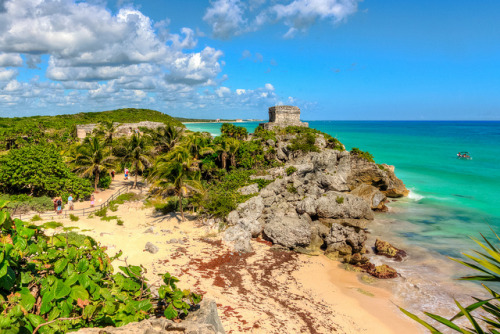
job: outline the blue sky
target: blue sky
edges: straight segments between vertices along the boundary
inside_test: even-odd
[[[491,0],[474,1],[272,0],[186,0],[86,1],[64,0],[0,0],[0,116],[5,117],[107,110],[125,107],[151,108],[176,116],[199,118],[267,118],[267,107],[277,104],[293,104],[302,108],[302,119],[391,120],[500,120],[500,2]]]

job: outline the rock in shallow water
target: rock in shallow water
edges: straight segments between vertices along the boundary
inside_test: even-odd
[[[375,252],[380,255],[387,256],[385,257],[393,258],[397,261],[402,261],[404,257],[408,256],[407,255],[405,251],[397,248],[391,245],[390,243],[377,239],[375,243]]]

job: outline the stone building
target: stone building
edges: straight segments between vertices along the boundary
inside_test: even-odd
[[[300,121],[300,109],[295,106],[274,106],[269,108],[269,123],[261,123],[260,126],[267,130],[271,130],[275,127],[300,126],[298,127],[308,127],[308,123]]]
[[[155,129],[166,126],[164,123],[158,122],[143,121],[136,123],[123,123],[123,124],[115,122],[116,130],[114,135],[115,137],[128,136],[132,135],[134,132],[139,133],[141,128]],[[98,124],[85,124],[76,126],[77,132],[77,136],[80,140],[91,134],[97,128]]]

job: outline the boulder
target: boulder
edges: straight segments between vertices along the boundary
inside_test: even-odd
[[[264,233],[266,237],[276,244],[278,244],[288,248],[303,247],[307,247],[311,241],[311,226],[305,221],[299,218],[285,216],[282,218],[275,218],[264,227]]]
[[[363,199],[353,195],[337,192],[327,192],[316,201],[316,210],[318,217],[322,218],[349,219],[363,219],[374,220],[374,215],[369,204]]]
[[[227,229],[224,233],[223,239],[224,243],[231,247],[234,251],[242,253],[252,252],[253,250],[250,242],[251,236],[250,232],[244,229],[239,225],[235,225],[237,226],[232,226]]]
[[[340,255],[347,255],[353,253],[363,252],[364,248],[364,244],[366,240],[366,236],[364,231],[357,231],[355,228],[347,226],[343,226],[339,224],[333,224],[328,235],[324,239],[326,243],[327,247],[327,252],[339,252]]]
[[[247,186],[243,187],[238,190],[242,195],[247,195],[254,194],[259,192],[259,189],[258,184],[254,183]]]
[[[370,204],[372,209],[382,210],[385,206],[384,203],[387,197],[383,193],[379,191],[379,189],[371,185],[367,184],[362,184],[357,187],[351,191],[351,194],[362,198]]]
[[[81,329],[73,333],[82,334],[99,334],[103,333],[112,334],[197,334],[226,334],[218,314],[216,303],[214,300],[206,299],[201,302],[198,310],[190,312],[184,320],[178,323],[164,318],[151,318],[138,322],[130,323],[124,326],[120,327],[90,328]]]
[[[377,278],[382,279],[387,279],[399,277],[397,271],[393,268],[385,264],[379,266],[375,266],[375,265],[369,262],[357,266],[364,270],[369,274]]]
[[[298,203],[296,207],[296,211],[300,214],[306,213],[310,216],[315,216],[316,214],[316,203],[314,198],[310,197],[306,197],[306,198],[299,202]]]
[[[390,243],[377,239],[375,243],[375,250],[376,254],[382,255],[390,258],[394,258],[397,261],[402,261],[404,257],[408,256],[407,255],[405,251],[397,248],[391,245]]]
[[[356,228],[357,232],[360,229],[365,229],[370,221],[371,220],[363,219],[343,219],[323,218],[318,218],[321,223],[329,228],[331,228],[333,224],[339,224],[344,226],[348,226]]]
[[[145,246],[145,250],[153,254],[157,253],[159,251],[158,247],[151,243],[152,242],[147,242]]]

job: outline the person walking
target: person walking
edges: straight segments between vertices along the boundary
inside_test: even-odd
[[[91,200],[90,206],[93,207],[94,207],[95,203],[95,198],[93,193],[91,196],[90,202]]]
[[[69,210],[73,210],[74,209],[73,198],[71,194],[68,197],[68,204]]]
[[[112,180],[114,180],[115,174],[115,170],[112,170],[111,173]]]
[[[59,197],[57,199],[57,214],[61,214],[62,210],[62,199],[63,198]]]
[[[124,173],[125,171],[125,180],[128,180],[128,176],[129,172],[128,168],[126,166]]]
[[[53,200],[54,210],[54,212],[57,212],[57,198],[56,196]]]

